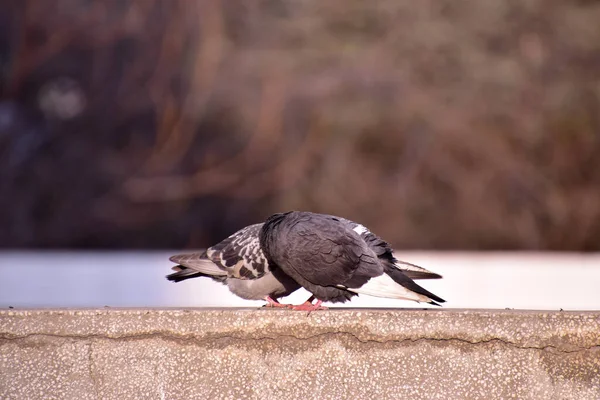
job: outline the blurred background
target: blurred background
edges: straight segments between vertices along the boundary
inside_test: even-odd
[[[574,307],[600,307],[600,237],[600,0],[542,0],[494,2],[441,0],[312,1],[180,0],[3,0],[0,4],[0,248],[0,305],[189,305],[173,293],[202,292],[205,297],[188,300],[194,305],[213,304],[212,290],[228,292],[213,282],[188,281],[174,286],[164,280],[171,252],[210,246],[243,226],[261,221],[274,212],[295,209],[335,214],[363,223],[414,261],[449,278],[423,284],[447,298],[466,291],[453,285],[451,264],[469,266],[457,280],[472,288],[487,279],[493,302],[467,297],[455,305],[503,307],[508,289],[530,299],[533,286],[549,292],[531,307],[543,307],[551,298],[581,296]],[[119,298],[138,279],[148,280],[149,297]],[[75,301],[60,298],[84,286],[90,284]],[[529,282],[518,275],[539,267]],[[87,301],[85,295],[95,290],[102,297]],[[137,270],[124,280],[126,268]]]

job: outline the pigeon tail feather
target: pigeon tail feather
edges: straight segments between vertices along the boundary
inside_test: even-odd
[[[391,266],[385,266],[384,272],[389,276],[396,282],[405,288],[420,295],[427,297],[430,301],[434,301],[440,303],[444,303],[445,300],[423,288],[408,277],[403,272],[396,268]]]
[[[411,263],[395,259],[394,259],[393,263],[395,267],[401,270],[405,275],[414,280],[419,279],[441,279],[442,277],[441,275],[430,271],[424,268]]]
[[[187,275],[196,272],[206,276],[226,276],[227,272],[222,269],[206,256],[206,252],[201,253],[185,254],[171,256],[169,260],[180,265],[175,267],[182,272],[186,269],[190,270],[186,273],[180,275]]]
[[[206,275],[185,267],[180,265],[173,267],[176,272],[168,275],[166,277],[169,281],[178,282],[188,279],[197,277],[206,276]]]
[[[226,279],[226,272],[221,269],[206,256],[206,252],[201,253],[185,254],[171,256],[169,260],[178,264],[172,268],[175,272],[165,277],[170,281],[177,282],[192,278],[203,277],[209,277],[217,281],[222,282]]]

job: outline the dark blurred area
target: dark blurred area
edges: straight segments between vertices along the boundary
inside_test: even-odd
[[[2,0],[0,6],[0,246],[6,248],[175,248],[208,246],[240,228],[281,210],[299,209],[340,215],[361,222],[401,249],[514,249],[600,251],[600,1],[551,0],[522,2],[354,0],[303,1],[69,0]]]

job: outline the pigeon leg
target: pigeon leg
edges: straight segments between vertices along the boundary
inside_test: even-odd
[[[287,304],[282,304],[277,301],[278,300],[273,299],[269,296],[266,296],[265,299],[266,302],[267,300],[267,304],[264,305],[264,307],[273,308],[288,308],[291,306]]]
[[[291,309],[297,311],[310,311],[308,312],[319,310],[327,310],[328,308],[324,306],[321,306],[322,302],[323,301],[319,300],[314,304],[312,302],[315,296],[311,296],[307,301],[300,305],[293,305],[292,304]]]

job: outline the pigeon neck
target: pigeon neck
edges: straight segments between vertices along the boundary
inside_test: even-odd
[[[289,213],[282,213],[280,214],[275,214],[268,218],[262,227],[259,235],[259,239],[260,245],[269,261],[273,261],[271,255],[277,240],[277,237],[282,223],[285,218]]]

